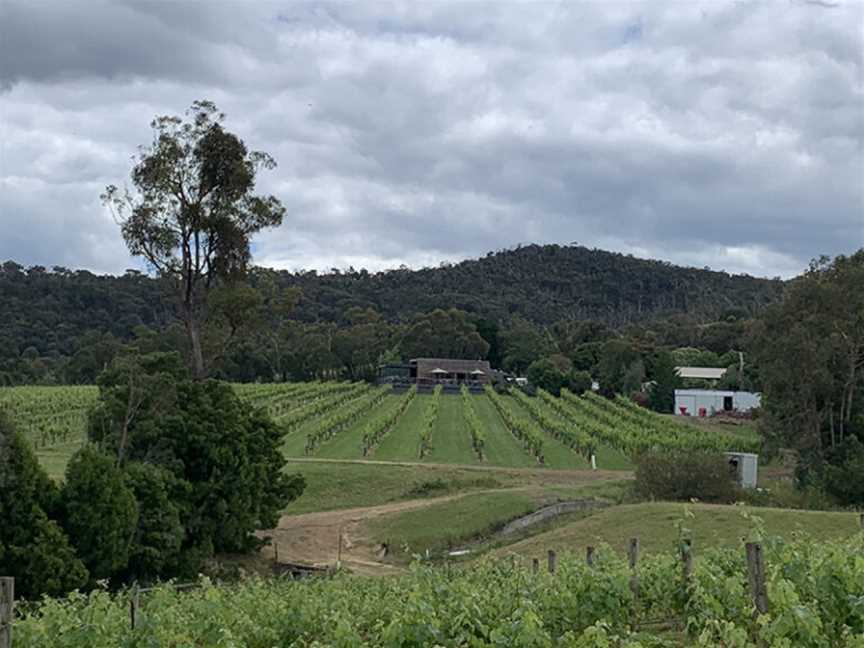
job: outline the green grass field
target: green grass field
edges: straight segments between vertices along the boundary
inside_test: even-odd
[[[305,477],[307,485],[303,495],[287,507],[285,512],[290,514],[378,505],[402,500],[449,495],[474,491],[500,488],[541,487],[557,499],[565,499],[586,488],[594,488],[600,484],[618,483],[617,489],[626,482],[617,479],[617,473],[550,471],[539,467],[531,470],[507,468],[413,463],[408,465],[395,463],[313,459],[288,461],[284,470],[290,473],[300,473]]]
[[[596,546],[606,543],[617,551],[625,551],[630,538],[639,537],[642,552],[651,553],[667,551],[677,546],[678,530],[676,522],[688,529],[696,551],[701,547],[738,546],[743,538],[750,536],[758,526],[743,513],[761,519],[766,535],[778,535],[788,539],[798,533],[806,534],[816,539],[831,539],[851,536],[860,531],[857,513],[812,511],[721,505],[671,503],[641,503],[622,505],[602,510],[582,519],[516,543],[498,551],[542,558],[550,548],[557,551],[584,552],[586,546]],[[685,516],[685,510],[691,512],[693,517]]]

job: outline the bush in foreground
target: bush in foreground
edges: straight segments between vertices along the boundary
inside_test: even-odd
[[[42,593],[59,594],[84,585],[89,573],[75,554],[64,531],[48,514],[56,503],[56,488],[41,467],[29,445],[2,412],[0,412],[0,575],[14,577],[19,596],[34,596]]]

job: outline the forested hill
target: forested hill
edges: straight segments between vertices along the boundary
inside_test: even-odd
[[[784,282],[684,267],[576,246],[530,245],[451,265],[418,270],[400,269],[372,274],[363,270],[327,274],[256,270],[252,276],[253,283],[267,273],[280,285],[301,287],[303,296],[292,317],[302,321],[340,321],[349,307],[373,307],[389,321],[406,321],[414,315],[437,308],[456,308],[502,322],[518,315],[540,325],[564,319],[594,319],[616,327],[682,311],[710,321],[729,309],[752,313],[779,296]],[[171,320],[173,310],[163,299],[157,282],[135,271],[116,277],[63,269],[25,268],[10,261],[0,266],[0,348],[23,350],[31,346],[42,354],[67,354],[73,351],[76,339],[86,333],[110,333],[121,339],[129,337],[134,326],[142,324],[159,329]]]
[[[670,314],[684,312],[710,320],[729,310],[742,310],[751,314],[779,297],[784,282],[694,268],[679,267],[666,262],[638,259],[630,256],[576,246],[530,245],[455,264],[418,270],[401,269],[372,274],[362,270],[328,274],[279,272],[280,283],[301,287],[303,296],[294,316],[305,321],[336,321],[350,306],[372,307],[391,320],[405,320],[417,313],[439,308],[457,308],[499,321],[521,316],[537,324],[547,324],[564,319],[589,319],[601,321],[614,327]]]

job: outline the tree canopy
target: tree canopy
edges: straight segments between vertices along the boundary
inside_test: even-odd
[[[175,116],[159,116],[151,123],[153,138],[152,143],[141,148],[131,173],[132,189],[123,191],[113,185],[108,186],[102,198],[120,218],[122,235],[131,253],[144,258],[172,286],[190,342],[191,364],[195,377],[202,378],[206,372],[200,327],[207,316],[207,295],[219,280],[233,280],[245,275],[250,258],[250,236],[262,229],[280,225],[285,209],[274,196],[261,196],[254,193],[257,172],[261,169],[274,169],[275,161],[267,153],[248,150],[243,140],[223,128],[224,116],[210,101],[195,101],[187,113],[187,121]]]

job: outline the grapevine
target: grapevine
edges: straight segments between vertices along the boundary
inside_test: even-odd
[[[321,444],[334,437],[383,401],[391,389],[391,385],[385,385],[369,392],[334,411],[327,413],[316,422],[314,429],[307,434],[307,440],[305,448],[305,454],[309,455],[314,453]]]
[[[588,459],[596,452],[596,441],[588,434],[576,427],[562,422],[549,414],[546,410],[541,399],[528,397],[521,389],[511,389],[511,393],[529,413],[543,430],[553,437]]]
[[[442,385],[437,385],[434,389],[428,404],[423,414],[423,420],[421,424],[420,442],[418,453],[418,457],[422,459],[432,450],[432,435],[437,418],[440,405],[440,400],[443,389]]]
[[[416,385],[412,385],[410,389],[403,395],[399,399],[396,406],[374,416],[364,427],[362,441],[362,455],[366,457],[395,426],[399,419],[411,403],[417,393]]]
[[[485,451],[486,439],[483,425],[476,413],[473,406],[472,396],[468,388],[463,384],[460,389],[460,396],[462,401],[464,417],[471,437],[472,447],[479,460],[483,461],[485,457]]]
[[[525,450],[535,457],[539,463],[544,464],[542,431],[535,422],[519,418],[514,413],[507,402],[505,403],[504,398],[497,394],[491,386],[486,385],[485,392],[499,413],[509,431],[521,444]]]
[[[167,583],[140,595],[140,619],[133,630],[129,620],[130,591],[96,590],[19,606],[13,629],[15,645],[49,648],[115,648],[119,646],[245,646],[251,648],[278,646],[356,646],[360,648],[383,648],[387,646],[495,646],[661,648],[686,645],[701,648],[766,646],[772,648],[860,648],[864,634],[864,611],[860,602],[864,585],[864,534],[831,543],[806,540],[766,542],[766,579],[770,602],[769,611],[754,620],[743,548],[708,549],[696,555],[692,576],[685,582],[677,552],[650,554],[639,559],[639,598],[630,587],[631,572],[625,557],[599,545],[593,566],[587,566],[582,555],[561,555],[556,573],[535,573],[516,562],[487,560],[461,570],[419,565],[402,575],[379,579],[338,574],[330,578],[293,580],[248,578],[232,586],[217,586],[204,578],[196,589],[178,591]],[[660,620],[683,631],[682,641],[632,630],[640,619]]]

